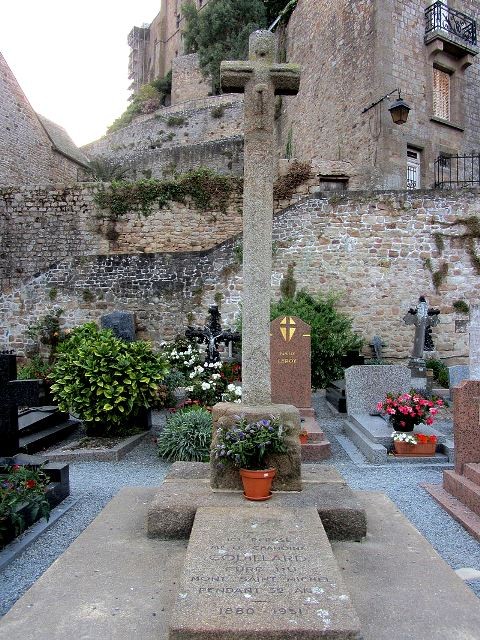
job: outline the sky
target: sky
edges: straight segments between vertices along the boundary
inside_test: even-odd
[[[129,48],[127,44],[127,36],[132,27],[151,22],[160,10],[161,0],[83,0],[77,3],[70,0],[0,0],[0,49],[28,99],[37,112],[65,128],[77,145],[82,145],[101,137],[109,125],[127,108],[129,92],[128,65]]]

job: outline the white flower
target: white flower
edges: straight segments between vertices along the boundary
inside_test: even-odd
[[[235,395],[240,396],[242,395],[242,389],[240,387],[236,387],[234,391],[235,391]]]
[[[193,372],[189,374],[189,378],[192,379],[196,376],[195,372]]]
[[[236,399],[235,398],[234,403],[241,403],[241,399]]]
[[[214,380],[218,379],[222,376],[219,375],[221,374],[216,373],[212,374],[211,378]]]
[[[188,386],[184,388],[187,389],[185,390],[190,392],[193,391],[193,386]]]
[[[202,382],[201,386],[202,388],[202,390],[207,390],[211,388],[211,387],[210,383],[206,382]]]
[[[231,383],[227,387],[228,392],[229,391],[235,391],[236,387],[237,386]]]

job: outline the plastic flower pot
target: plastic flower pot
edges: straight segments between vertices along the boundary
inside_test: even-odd
[[[395,454],[402,456],[421,456],[425,457],[430,456],[435,456],[436,446],[436,442],[430,442],[413,444],[402,442],[396,441],[394,442]]]
[[[244,497],[249,500],[258,501],[268,500],[272,496],[271,487],[273,479],[276,474],[276,470],[273,468],[262,470],[251,470],[240,468],[240,475],[242,480],[244,491]]]

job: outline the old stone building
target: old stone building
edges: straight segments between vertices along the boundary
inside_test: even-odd
[[[351,189],[379,188],[394,189],[457,185],[464,180],[468,184],[479,182],[480,120],[480,58],[477,54],[476,23],[479,11],[479,0],[451,0],[431,3],[417,0],[300,0],[288,24],[286,51],[287,60],[302,63],[302,80],[299,95],[284,102],[282,122],[282,147],[302,160],[315,161],[326,185],[339,183]],[[398,95],[397,88],[412,109],[404,125],[394,125],[387,109]],[[471,156],[465,159],[455,157],[464,154]],[[389,93],[391,98],[379,100]]]
[[[186,58],[180,61],[175,60],[184,54],[182,30],[184,26],[184,18],[182,14],[182,6],[188,0],[161,0],[160,11],[150,24],[145,24],[141,27],[133,27],[128,37],[128,43],[131,49],[129,60],[129,77],[132,81],[130,88],[135,94],[143,84],[150,82],[156,78],[162,78],[171,70],[173,65],[178,65],[178,71],[177,82],[181,82],[188,86],[189,94],[180,97],[177,90],[172,91],[172,99],[177,101],[199,98],[207,96],[210,88],[201,75],[195,56]],[[197,9],[201,10],[208,4],[209,0],[194,0]]]
[[[79,170],[83,170],[88,165],[88,159],[74,144],[64,129],[35,113],[4,58],[0,52],[0,185],[11,186],[27,183],[34,184],[41,184],[59,182],[73,182],[77,180]]]

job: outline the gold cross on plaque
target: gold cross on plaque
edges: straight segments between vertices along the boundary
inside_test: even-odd
[[[288,342],[291,340],[296,330],[296,324],[292,317],[285,317],[280,323],[280,330],[284,340]]]

